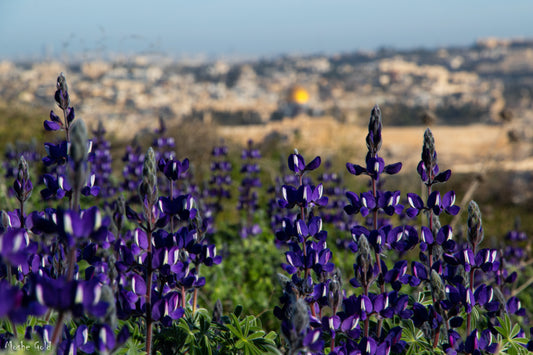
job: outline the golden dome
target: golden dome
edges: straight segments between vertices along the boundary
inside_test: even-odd
[[[289,96],[289,101],[296,104],[303,105],[307,103],[309,99],[309,95],[308,91],[304,88],[300,86],[296,86],[291,89]]]

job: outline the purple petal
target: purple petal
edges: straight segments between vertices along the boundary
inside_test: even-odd
[[[446,207],[446,212],[451,215],[455,215],[454,216],[458,214],[460,210],[460,208],[461,207],[453,205],[455,206],[451,206],[447,208]]]
[[[132,288],[134,292],[138,295],[145,295],[146,293],[146,284],[144,280],[141,276],[137,275],[133,275],[132,280]]]
[[[426,243],[428,244],[432,244],[434,243],[434,239],[432,231],[427,227],[426,226],[422,226],[421,229],[421,240]]]
[[[407,195],[408,201],[412,208],[419,210],[423,208],[424,206],[423,200],[416,194],[414,193],[408,193]]]
[[[428,198],[427,203],[429,208],[439,207],[441,204],[441,199],[439,191],[433,191]]]
[[[75,117],[75,112],[73,107],[69,107],[68,109],[67,107],[67,120],[69,123],[73,121]]]
[[[450,178],[451,174],[451,170],[447,170],[437,175],[434,179],[435,181],[440,182],[445,182]]]
[[[49,118],[50,116],[50,120],[55,122],[62,123],[61,119],[60,118],[57,114],[56,115],[52,109],[50,112]]]
[[[321,160],[320,156],[316,156],[311,162],[305,166],[305,170],[307,171],[311,171],[316,169],[320,166],[321,162]]]
[[[305,168],[305,163],[303,157],[299,154],[291,154],[288,159],[288,165],[290,170],[296,173],[298,173],[304,170]]]
[[[423,162],[424,161],[420,161],[417,167],[417,171],[419,174],[422,180],[422,181],[426,182],[428,179],[426,170],[425,165]]]
[[[356,175],[356,176],[366,172],[366,169],[363,167],[359,165],[348,163],[346,163],[346,167],[347,169],[351,174]]]
[[[302,220],[298,220],[296,223],[297,231],[300,236],[304,236],[305,237],[309,235],[309,231],[307,226],[305,222]]]
[[[44,126],[45,130],[49,131],[53,131],[60,130],[62,127],[59,123],[51,121],[45,120],[44,122]]]
[[[396,174],[400,171],[402,167],[402,163],[400,162],[399,162],[385,166],[384,171],[386,173],[392,175]]]

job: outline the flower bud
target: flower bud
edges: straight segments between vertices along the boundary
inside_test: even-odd
[[[437,236],[438,232],[441,228],[441,225],[439,216],[435,214],[431,214],[432,221],[433,227],[433,231],[432,231],[434,236]]]
[[[23,155],[21,155],[19,159],[18,168],[17,178],[14,183],[13,186],[17,199],[22,202],[25,202],[31,195],[33,187],[29,177],[29,170],[28,165]]]
[[[71,141],[70,150],[70,156],[72,160],[76,163],[80,163],[87,160],[88,153],[87,148],[88,137],[87,128],[84,121],[80,119],[73,123],[71,127],[71,133],[70,137]]]
[[[55,99],[58,105],[62,110],[66,110],[69,106],[70,105],[70,101],[66,79],[63,74],[62,72],[58,77],[57,80],[56,87],[57,89],[55,95]]]
[[[19,159],[18,166],[18,174],[17,176],[20,181],[29,179],[28,165],[23,155],[21,155]]]
[[[0,213],[0,232],[5,232],[10,226],[11,228],[11,222],[8,213],[3,210],[1,210]]]
[[[308,306],[304,299],[298,298],[293,306],[294,307],[292,315],[292,322],[297,333],[299,334],[309,327],[309,319]]]
[[[215,323],[222,323],[223,308],[222,303],[219,298],[217,300],[214,307],[212,317],[212,321]]]
[[[433,296],[435,300],[440,301],[442,301],[446,298],[446,294],[444,285],[441,278],[437,272],[433,269],[432,269],[430,278],[430,282]]]
[[[71,169],[69,177],[73,188],[81,188],[86,182],[88,156],[87,147],[88,138],[87,137],[87,129],[83,120],[76,120],[71,127],[70,144],[70,153]]]
[[[142,201],[146,200],[152,205],[156,204],[157,198],[157,166],[154,152],[151,146],[147,152],[144,158],[143,167],[143,172],[142,181],[139,187],[139,194]]]
[[[431,131],[428,127],[424,133],[424,137],[422,153],[421,158],[427,170],[427,172],[429,175],[437,164],[437,156],[435,150],[435,141]]]
[[[371,249],[367,239],[365,235],[361,235],[359,238],[358,243],[358,262],[365,273],[370,269],[371,259]]]
[[[329,304],[332,309],[337,310],[341,304],[343,296],[342,291],[342,280],[340,277],[340,270],[336,269],[335,273],[332,276],[331,281],[329,284]]]
[[[372,157],[374,157],[380,149],[382,144],[381,134],[382,126],[381,111],[378,105],[375,105],[372,110],[368,128],[369,132],[366,138],[367,147]]]
[[[472,200],[468,206],[468,219],[467,223],[468,229],[468,240],[472,246],[474,250],[476,246],[480,244],[483,241],[484,235],[482,224],[482,219],[481,212],[477,203]]]

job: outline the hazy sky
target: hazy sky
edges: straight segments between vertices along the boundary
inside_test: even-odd
[[[59,55],[66,52],[101,51],[124,52],[153,51],[175,55],[197,54],[218,55],[274,55],[284,53],[323,53],[346,52],[361,49],[374,49],[385,46],[399,48],[426,47],[432,48],[443,45],[470,45],[479,37],[533,37],[533,0],[367,0],[363,1],[355,0],[163,0],[0,0],[0,58],[17,58],[29,55],[38,56],[44,53]]]

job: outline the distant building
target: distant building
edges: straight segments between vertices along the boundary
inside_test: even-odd
[[[281,120],[286,117],[293,118],[301,114],[305,114],[311,116],[315,116],[320,115],[320,110],[314,109],[309,105],[310,97],[311,97],[309,91],[301,85],[294,85],[289,89],[285,98],[279,102],[278,109],[272,113],[271,120]]]

